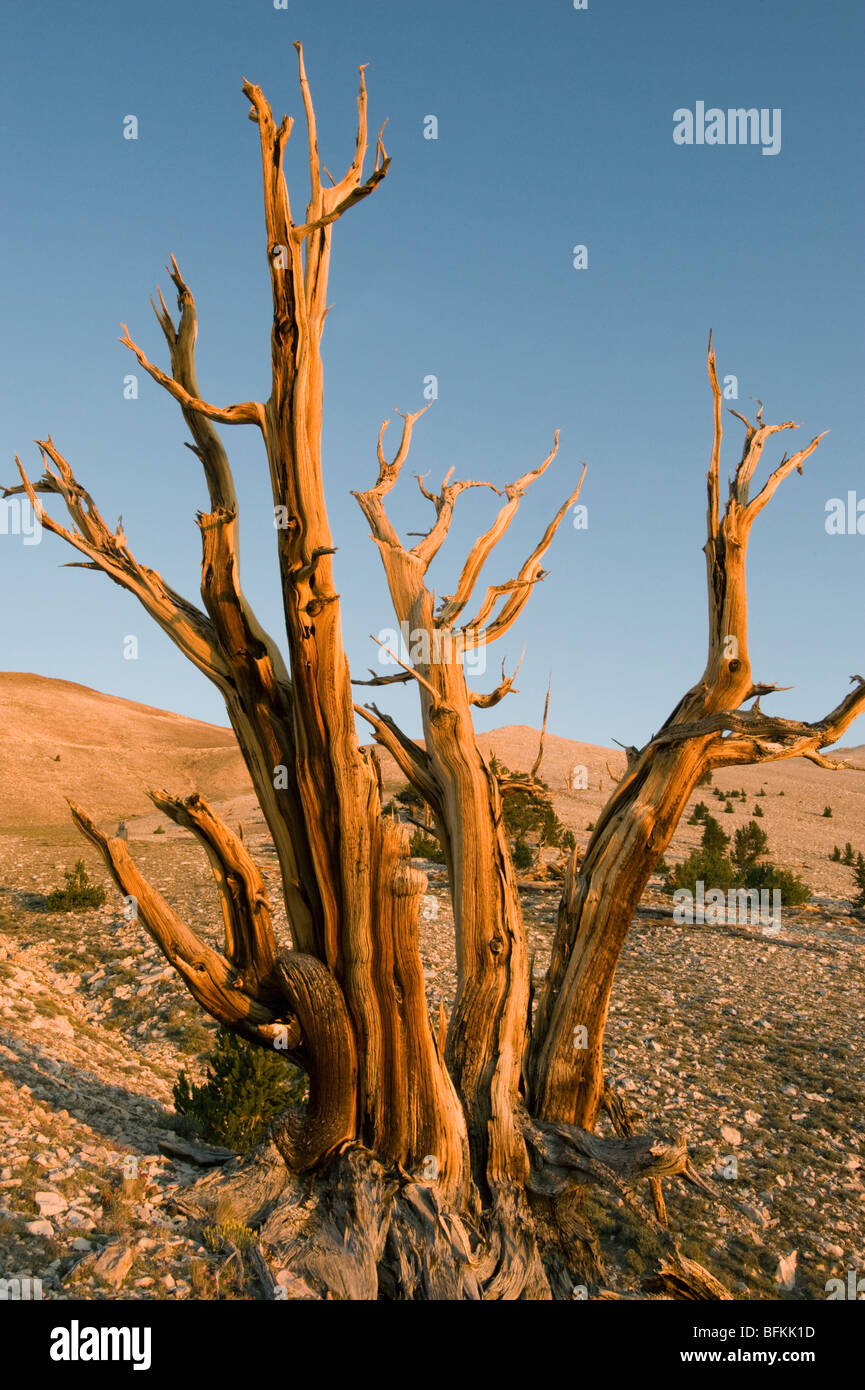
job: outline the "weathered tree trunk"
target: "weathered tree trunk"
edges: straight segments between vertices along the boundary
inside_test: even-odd
[[[582,475],[513,580],[489,586],[472,619],[463,619],[486,562],[514,519],[524,494],[558,452],[505,488],[446,477],[438,493],[420,490],[436,511],[432,527],[408,550],[384,510],[386,497],[401,475],[419,413],[405,415],[398,451],[388,463],[379,432],[377,481],[357,496],[382,559],[395,613],[412,637],[402,674],[353,683],[345,656],[321,459],[323,380],[321,349],[333,225],[383,181],[390,166],[379,134],[373,171],[364,181],[367,96],[361,68],[356,153],[344,178],[323,188],[313,105],[298,45],[310,169],[310,197],[303,223],[294,221],[281,163],[293,122],[276,122],[259,88],[243,83],[261,143],[267,257],[273,297],[272,378],[269,399],[218,408],[200,398],[194,358],[197,322],[194,300],[172,257],[180,318],[176,326],[160,293],[156,313],[170,350],[171,375],[153,365],[124,329],[123,341],[149,375],[178,401],[204,471],[210,510],[201,516],[203,611],[181,597],[131,555],[121,528],[111,531],[51,439],[40,443],[46,473],[34,486],[19,463],[22,486],[47,527],[137,598],[178,647],[220,689],[278,855],[292,949],[277,941],[262,878],[245,845],[200,798],[152,792],[155,804],[199,839],[209,856],[222,911],[223,950],[201,940],[139,873],[123,840],[105,835],[83,808],[72,807],[77,825],[101,850],[116,883],[196,1000],[219,1022],[259,1046],[278,1049],[310,1073],[310,1103],[276,1122],[270,1145],[204,1181],[184,1199],[190,1212],[205,1213],[226,1190],[260,1235],[257,1257],[263,1281],[278,1259],[294,1298],[567,1298],[584,1268],[601,1278],[598,1244],[579,1211],[580,1190],[597,1182],[626,1202],[655,1235],[658,1257],[655,1289],[679,1297],[726,1297],[716,1280],[682,1256],[666,1225],[661,1180],[678,1176],[708,1189],[689,1164],[684,1144],[634,1134],[630,1119],[603,1085],[603,1035],[616,964],[641,893],[672,835],[692,789],[705,768],[802,755],[829,766],[821,754],[865,707],[865,681],[824,720],[810,726],[763,716],[747,653],[745,556],[750,525],[782,480],[819,442],[782,462],[753,500],[748,489],[767,437],[791,426],[750,425],[723,515],[719,507],[720,395],[710,343],[716,430],[709,474],[709,657],[705,673],[644,750],[630,749],[628,769],[602,814],[581,862],[571,856],[546,985],[533,1020],[525,928],[501,809],[504,790],[474,741],[472,706],[493,707],[514,688],[515,672],[486,695],[468,689],[461,657],[509,632],[544,575],[542,561],[580,489]],[[410,863],[407,827],[382,814],[379,771],[355,731],[359,713],[428,807],[447,862],[454,911],[457,993],[450,1019],[434,1033],[427,1010],[417,915],[427,879]],[[258,622],[240,588],[236,498],[229,461],[214,424],[251,424],[262,433],[272,484],[288,661]],[[459,494],[483,486],[504,498],[490,527],[471,547],[453,594],[437,602],[425,583],[428,568],[446,539]],[[425,743],[420,747],[373,705],[356,706],[351,684],[386,685],[396,679],[417,683]],[[70,530],[43,512],[37,494],[60,495],[73,522]],[[602,1100],[616,1136],[593,1134]],[[587,1029],[588,1048],[573,1046],[579,1028]],[[653,1211],[635,1189],[648,1183]]]
[[[702,680],[685,695],[662,728],[643,750],[629,749],[627,771],[600,816],[578,870],[573,856],[560,908],[549,973],[535,1025],[532,1050],[533,1102],[544,1117],[593,1128],[603,1095],[603,1038],[614,974],[640,896],[671,839],[692,790],[704,772],[717,767],[800,756],[831,766],[818,749],[835,741],[863,707],[863,682],[825,720],[814,726],[767,718],[760,710],[759,700],[777,687],[754,684],[748,650],[746,556],[751,525],[785,477],[814,451],[822,435],[779,465],[753,499],[749,490],[767,438],[794,425],[765,426],[760,405],[756,425],[745,421],[746,439],[722,514],[720,507],[721,396],[711,340],[708,365],[714,404],[714,438],[708,481],[707,567],[709,611],[709,654]],[[752,711],[735,713],[748,698],[755,698]]]

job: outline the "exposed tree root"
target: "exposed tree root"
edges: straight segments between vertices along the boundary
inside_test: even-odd
[[[388,1171],[365,1148],[346,1145],[313,1174],[291,1174],[272,1142],[206,1176],[183,1194],[176,1204],[188,1215],[203,1221],[224,1212],[258,1230],[252,1259],[267,1295],[289,1299],[436,1301],[560,1301],[578,1297],[581,1285],[595,1296],[618,1296],[607,1284],[600,1243],[582,1209],[586,1182],[598,1183],[623,1198],[659,1241],[657,1269],[644,1287],[662,1296],[691,1299],[726,1299],[731,1296],[705,1269],[680,1255],[673,1237],[627,1186],[628,1180],[684,1171],[684,1147],[636,1137],[627,1143],[579,1133],[560,1134],[569,1126],[541,1126],[526,1120],[534,1154],[530,1202],[519,1189],[496,1192],[490,1206],[470,1212],[455,1211],[436,1184],[419,1181],[402,1171]],[[544,1171],[539,1154],[542,1143],[554,1159]]]

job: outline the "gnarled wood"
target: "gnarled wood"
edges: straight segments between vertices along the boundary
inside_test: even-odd
[[[658,734],[628,760],[628,769],[601,813],[579,866],[574,856],[568,870],[545,988],[540,1002],[532,1040],[533,1102],[538,1116],[593,1128],[603,1094],[603,1037],[615,969],[639,898],[670,840],[693,788],[708,768],[803,755],[831,767],[819,750],[838,739],[865,707],[865,684],[857,677],[857,688],[824,720],[813,726],[766,718],[759,710],[759,694],[775,687],[754,685],[748,649],[745,562],[752,523],[785,477],[814,451],[822,435],[776,468],[755,498],[750,497],[751,482],[767,438],[794,425],[765,426],[760,408],[755,426],[746,421],[746,437],[723,512],[720,507],[721,396],[711,338],[707,366],[714,405],[714,435],[708,476],[708,536],[706,545],[709,609],[709,654],[703,678],[683,697]],[[576,1029],[587,1029],[588,1047],[574,1047]],[[739,713],[739,705],[757,693],[757,708]]]

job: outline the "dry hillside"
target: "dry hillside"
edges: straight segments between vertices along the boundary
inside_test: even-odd
[[[219,802],[249,791],[250,783],[230,730],[94,691],[84,686],[30,674],[0,672],[0,718],[5,735],[0,780],[0,829],[31,829],[68,823],[67,797],[85,804],[96,816],[108,820],[140,816],[150,809],[145,787],[167,785],[176,793],[200,790]]]

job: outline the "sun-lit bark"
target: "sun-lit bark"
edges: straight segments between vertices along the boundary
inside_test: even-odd
[[[723,511],[720,504],[721,397],[711,340],[708,363],[714,410],[713,444],[708,475],[707,561],[710,651],[702,678],[683,698],[660,730],[642,750],[629,749],[627,770],[601,813],[579,866],[573,856],[560,906],[550,968],[536,1018],[532,1043],[533,1105],[542,1117],[593,1128],[603,1096],[603,1039],[615,970],[640,896],[671,839],[692,790],[707,769],[805,756],[825,767],[835,766],[819,750],[836,742],[865,707],[865,681],[853,677],[856,688],[827,718],[812,725],[765,716],[758,701],[777,687],[754,683],[748,647],[746,561],[751,525],[786,476],[802,465],[818,446],[821,435],[780,463],[759,492],[750,497],[752,480],[766,442],[774,434],[796,428],[792,421],[773,426],[763,424],[761,404],[754,425],[745,420],[746,436]],[[751,697],[755,704],[744,712],[739,707]]]

